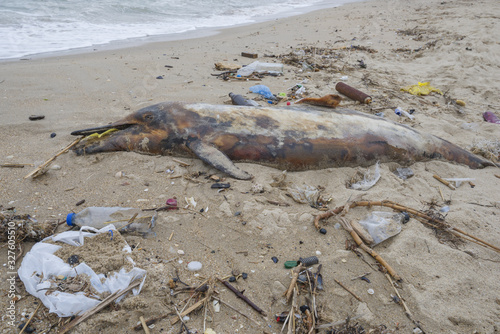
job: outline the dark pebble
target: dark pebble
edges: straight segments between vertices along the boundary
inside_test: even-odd
[[[40,120],[44,119],[46,117],[43,115],[31,115],[30,117],[29,115],[29,120],[33,121]]]
[[[36,329],[28,325],[24,330],[25,333],[31,333],[35,332]],[[23,327],[24,327],[26,323],[24,322],[22,322],[18,327],[19,329],[23,329]]]
[[[79,256],[77,255],[71,255],[68,259],[68,263],[71,265],[78,264],[79,262]]]
[[[400,212],[402,213],[404,217],[402,223],[405,224],[409,221],[410,217],[408,213],[406,212]]]
[[[53,138],[56,136],[56,133],[51,133],[50,137]]]
[[[246,225],[247,222],[246,221],[242,221],[242,225]]]
[[[84,202],[85,204],[85,199],[84,199],[82,200],[81,200],[75,204],[75,206],[79,206],[83,204]]]
[[[303,306],[300,306],[300,310],[303,314],[304,312],[305,314],[306,310],[310,310],[309,306],[305,305],[301,305]]]
[[[238,211],[236,212],[235,212],[234,216],[238,216],[242,214],[240,213],[242,212]]]
[[[326,234],[327,232],[328,231],[324,228],[322,228],[318,231],[322,234]]]
[[[279,261],[277,257],[273,257],[271,258],[274,263],[278,263],[278,261]]]
[[[155,78],[157,79],[164,79],[163,76],[159,76],[157,77]]]
[[[248,278],[248,274],[244,272],[241,274],[243,279],[247,279]]]
[[[233,276],[232,275],[229,279],[229,282],[235,282],[236,280],[237,279]]]

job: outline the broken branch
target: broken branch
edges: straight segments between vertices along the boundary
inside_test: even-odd
[[[237,297],[241,298],[244,301],[263,316],[267,316],[267,314],[260,308],[245,296],[238,290],[228,282],[220,279],[221,278],[217,278],[218,280],[234,293],[235,293]]]

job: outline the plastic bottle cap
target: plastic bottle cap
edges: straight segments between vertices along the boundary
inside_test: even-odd
[[[73,218],[75,215],[75,213],[70,213],[67,215],[66,222],[68,226],[74,226],[73,219]]]

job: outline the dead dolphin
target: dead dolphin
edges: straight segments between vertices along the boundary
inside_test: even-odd
[[[275,108],[225,105],[193,104],[174,102],[166,102],[144,108],[114,123],[99,127],[75,131],[71,135],[88,135],[114,129],[118,130],[101,137],[91,136],[74,148],[78,155],[113,151],[132,151],[149,154],[197,157],[221,171],[237,179],[251,179],[251,175],[234,165],[233,161],[258,163],[290,171],[349,166],[369,166],[378,161],[384,162],[395,161],[403,165],[434,159],[442,159],[467,165],[472,169],[496,165],[445,140],[381,118],[346,109],[323,111],[316,108]]]

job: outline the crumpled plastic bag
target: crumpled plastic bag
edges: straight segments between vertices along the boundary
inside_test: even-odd
[[[320,191],[318,188],[314,187],[304,184],[305,185],[299,186],[295,185],[287,189],[290,196],[297,202],[303,204],[308,204],[312,206],[318,206],[318,201],[320,197]]]
[[[375,166],[373,174],[371,174],[368,170],[364,175],[363,179],[358,182],[354,183],[350,185],[350,188],[357,190],[364,191],[366,191],[371,188],[378,182],[381,177],[380,169],[380,165],[378,161],[377,162]]]
[[[18,271],[18,275],[23,282],[28,293],[40,299],[44,305],[48,308],[50,313],[55,313],[60,317],[67,317],[75,315],[80,315],[99,304],[100,300],[87,297],[83,292],[71,293],[56,291],[46,295],[47,289],[51,287],[50,278],[59,275],[70,277],[85,274],[90,277],[90,282],[98,293],[108,292],[112,293],[126,289],[134,280],[142,278],[141,284],[131,292],[135,295],[139,294],[146,277],[146,270],[135,267],[127,273],[124,268],[119,271],[105,277],[103,273],[96,274],[87,264],[81,262],[77,267],[72,267],[54,254],[61,246],[42,242],[46,240],[60,241],[77,247],[83,244],[86,237],[92,237],[102,233],[107,233],[111,230],[115,233],[119,233],[114,226],[111,224],[99,230],[84,226],[78,231],[69,231],[46,238],[34,245],[24,258]],[[121,251],[131,253],[131,247],[127,245]],[[85,232],[87,229],[97,233]],[[125,296],[121,296],[116,302],[120,300]]]
[[[439,94],[444,95],[443,94],[440,89],[430,86],[430,82],[423,82],[425,83],[418,82],[418,84],[405,87],[401,88],[401,91],[404,91],[409,93],[413,95],[428,95],[432,92],[435,92]]]

